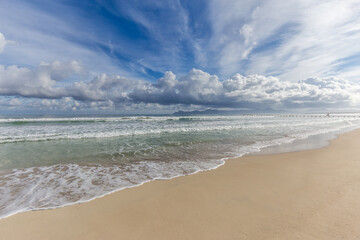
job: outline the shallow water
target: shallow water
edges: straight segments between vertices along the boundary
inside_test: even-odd
[[[18,212],[58,207],[85,201],[125,188],[135,186],[156,179],[166,179],[215,168],[223,164],[225,158],[231,158],[258,151],[262,148],[287,143],[312,136],[360,126],[360,117],[345,117],[329,118],[319,115],[314,117],[248,116],[209,116],[187,117],[160,116],[144,117],[76,117],[71,118],[59,117],[55,118],[33,117],[0,119],[0,216],[5,217]]]

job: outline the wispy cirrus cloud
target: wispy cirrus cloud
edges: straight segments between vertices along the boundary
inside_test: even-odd
[[[359,64],[360,48],[357,43],[360,36],[360,5],[357,0],[332,1],[297,1],[293,0],[265,1],[237,1],[233,0],[189,1],[168,0],[164,1],[103,1],[104,0],[75,2],[52,1],[45,4],[41,1],[5,0],[0,9],[0,31],[19,43],[18,47],[3,55],[2,64],[14,64],[22,66],[35,66],[42,61],[50,62],[56,59],[64,61],[75,59],[82,61],[95,74],[105,72],[111,74],[119,73],[124,76],[154,80],[168,69],[183,75],[193,67],[200,68],[224,77],[228,77],[238,72],[245,74],[275,75],[285,80],[294,81],[309,77],[342,76],[357,81],[359,74],[357,68]]]
[[[6,46],[7,45],[12,44],[16,44],[16,42],[11,40],[5,39],[5,37],[0,31],[0,55],[3,52]]]
[[[126,22],[121,16],[117,17],[112,15],[95,2],[74,4],[58,1],[45,2],[37,1],[32,2],[20,0],[9,1],[5,0],[0,9],[0,32],[17,42],[18,46],[10,51],[3,53],[0,63],[8,65],[31,66],[35,67],[42,61],[50,62],[54,60],[69,61],[75,59],[84,63],[93,74],[104,72],[111,74],[118,73],[127,76],[136,76],[150,79],[158,74],[141,63],[141,50],[137,50],[141,45],[144,50],[148,47],[140,38],[136,24],[127,21],[127,28],[122,21]],[[132,36],[128,36],[128,28],[135,28]],[[139,35],[138,40],[134,39],[135,35]],[[146,51],[142,52],[146,55]]]
[[[0,35],[0,53],[2,53],[7,43],[7,42],[3,34],[1,32]]]
[[[213,33],[210,46],[212,51],[216,53],[216,63],[220,68],[220,72],[225,75],[238,71],[248,74],[276,75],[285,80],[295,81],[312,76],[320,77],[333,75],[343,76],[349,69],[345,66],[353,64],[349,59],[360,56],[360,47],[357,43],[360,36],[360,5],[358,1],[348,0],[340,1],[219,1],[213,0],[211,4],[211,14]],[[352,74],[346,75],[355,80],[359,80],[360,72],[353,70]]]

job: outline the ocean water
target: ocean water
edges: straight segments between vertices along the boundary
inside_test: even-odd
[[[286,117],[280,115],[266,116],[197,116],[185,117],[163,116],[109,117],[42,117],[0,118],[0,219],[19,212],[60,207],[90,200],[122,189],[140,185],[156,179],[168,179],[215,168],[223,164],[225,159],[237,157],[256,152],[265,147],[288,143],[314,135],[335,132],[341,130],[360,127],[360,116],[349,116],[325,117],[321,115]]]

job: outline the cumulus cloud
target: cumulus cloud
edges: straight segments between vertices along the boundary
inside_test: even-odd
[[[56,85],[59,81],[67,79],[70,76],[74,74],[80,74],[84,73],[84,69],[81,63],[77,61],[62,62],[60,61],[55,61],[51,63],[41,63],[36,69],[32,69],[21,67],[14,65],[6,67],[0,64],[0,95],[29,97],[44,98],[59,98],[67,96],[67,90],[63,87],[56,87]]]
[[[103,74],[97,76],[90,81],[82,81],[63,84],[58,83],[74,74],[81,74],[84,70],[80,62],[75,61],[65,62],[55,61],[51,63],[41,63],[37,69],[20,68],[16,66],[0,67],[0,95],[17,96],[43,99],[40,106],[55,106],[59,103],[54,99],[65,99],[60,105],[66,105],[72,109],[89,108],[105,108],[125,105],[144,104],[197,106],[241,108],[248,108],[261,110],[270,109],[277,110],[297,107],[302,108],[313,107],[317,108],[326,107],[360,107],[360,85],[343,79],[334,77],[320,78],[309,78],[298,82],[282,81],[277,77],[254,75],[244,76],[240,74],[236,74],[232,77],[221,81],[218,76],[193,68],[187,75],[177,78],[175,74],[170,71],[153,83],[141,80],[133,80],[122,77]]]
[[[327,78],[310,78],[297,83],[282,81],[275,77],[268,77],[256,75],[244,76],[237,74],[230,78],[222,81],[215,75],[211,75],[200,70],[193,69],[185,76],[177,79],[173,73],[167,72],[164,77],[159,79],[156,83],[149,85],[141,89],[137,89],[131,92],[128,96],[132,101],[157,103],[164,104],[189,104],[210,106],[217,107],[248,108],[257,109],[279,109],[297,107],[320,107],[355,106],[359,103],[360,85],[341,79],[333,77]]]

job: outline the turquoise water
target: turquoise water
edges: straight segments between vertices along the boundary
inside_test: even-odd
[[[0,216],[5,217],[18,212],[58,207],[90,200],[121,189],[138,185],[156,179],[166,179],[215,168],[223,164],[225,158],[231,158],[258,151],[264,147],[286,143],[313,135],[331,132],[359,125],[359,117],[329,118],[320,115],[309,118],[299,117],[287,117],[276,116],[208,116],[186,117],[160,116],[126,117],[51,117],[0,118]]]

